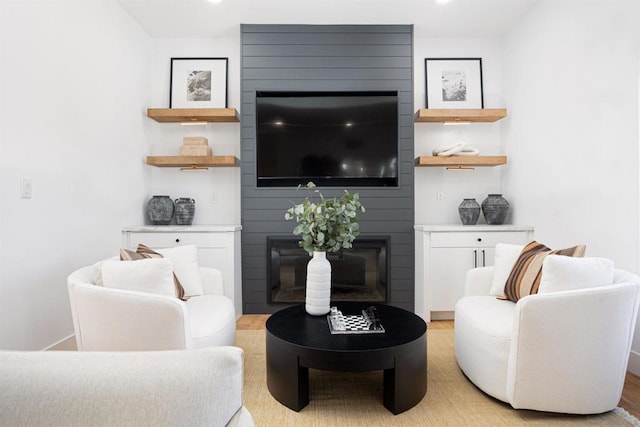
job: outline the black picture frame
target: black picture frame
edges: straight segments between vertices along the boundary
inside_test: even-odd
[[[228,78],[228,57],[176,57],[171,59],[169,108],[227,108]]]
[[[482,58],[471,58],[425,58],[425,78],[426,108],[462,109],[484,108]]]

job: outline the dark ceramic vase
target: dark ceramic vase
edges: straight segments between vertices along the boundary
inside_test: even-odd
[[[147,211],[151,224],[156,225],[169,225],[174,215],[174,204],[169,196],[162,196],[154,195],[149,201],[147,205]]]
[[[475,199],[471,198],[466,198],[459,204],[458,210],[461,221],[463,225],[473,225],[477,224],[479,217],[481,209],[480,205]]]
[[[505,222],[510,206],[507,200],[500,194],[489,194],[487,198],[482,203],[482,210],[486,223],[492,225],[501,225]]]
[[[191,225],[193,222],[195,211],[195,200],[190,198],[179,198],[175,200],[175,220],[176,224],[181,225]]]

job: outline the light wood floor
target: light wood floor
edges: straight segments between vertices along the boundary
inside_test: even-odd
[[[623,408],[636,418],[640,418],[640,377],[627,372],[625,384],[619,406]],[[242,315],[237,321],[237,330],[260,330],[265,328],[265,323],[270,315]],[[429,323],[429,329],[454,329],[453,321],[449,320],[433,321]]]

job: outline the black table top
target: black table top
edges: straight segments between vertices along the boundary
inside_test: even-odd
[[[289,343],[318,350],[341,351],[360,351],[393,347],[414,341],[426,333],[426,324],[422,318],[406,310],[388,305],[378,303],[336,302],[331,304],[336,307],[345,315],[360,315],[362,310],[373,305],[378,311],[380,323],[385,328],[385,333],[365,334],[331,334],[327,320],[326,315],[314,316],[307,314],[303,304],[287,308],[273,314],[266,322],[266,330],[272,335]]]

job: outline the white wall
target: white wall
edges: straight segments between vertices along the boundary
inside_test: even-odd
[[[145,133],[146,120],[142,106],[148,104],[150,52],[149,39],[120,7],[112,2],[60,1],[3,1],[1,28],[2,44],[0,172],[0,261],[0,349],[41,349],[72,334],[72,326],[66,286],[66,276],[75,269],[117,253],[120,243],[120,229],[124,224],[141,223],[149,187],[149,174],[143,163],[148,150]],[[31,199],[20,198],[20,180],[25,177],[32,178],[33,194]]]
[[[515,222],[533,224],[537,240],[555,249],[579,243],[587,244],[587,255],[613,258],[617,267],[637,273],[639,268],[639,222],[638,83],[640,51],[639,3],[635,1],[543,1],[527,14],[505,37],[503,60],[503,91],[509,110],[504,136],[505,150],[509,156],[509,163],[503,170],[503,187],[515,207],[513,214]],[[640,375],[640,325],[637,326],[630,369]]]
[[[480,203],[490,193],[501,193],[500,176],[500,167],[479,167],[472,171],[466,170],[448,170],[438,167],[417,167],[415,171],[415,224],[460,224],[458,206],[463,198],[474,198]],[[501,108],[505,106],[501,91],[501,41],[497,39],[444,39],[428,38],[416,31],[414,43],[414,98],[415,110],[425,107],[425,58],[482,57],[484,90],[484,103],[486,108]],[[469,146],[480,149],[480,155],[502,155],[501,138],[501,122],[494,123],[476,123],[464,126],[448,126],[438,123],[418,123],[414,125],[415,139],[415,157],[431,155],[433,149],[440,145],[463,141]],[[444,203],[438,203],[436,196],[440,192],[444,197]],[[478,223],[485,223],[482,215]],[[509,194],[505,194],[506,199],[510,199]]]
[[[178,168],[151,168],[152,184],[151,193],[169,195],[174,199],[178,197],[192,197],[196,202],[196,211],[193,225],[202,224],[232,225],[240,224],[240,167],[235,168],[211,168],[207,171],[201,172],[182,171]],[[169,108],[170,65],[172,57],[192,58],[197,57],[229,57],[228,86],[228,106],[240,110],[240,28],[238,24],[237,37],[225,39],[153,39],[152,53],[152,95],[149,107],[158,108]],[[160,124],[152,121],[148,133],[152,155],[178,155],[184,136],[205,136],[214,155],[233,155],[240,158],[240,123],[216,123],[203,126],[183,126],[179,124]]]
[[[120,247],[120,227],[145,222],[144,206],[153,193],[192,197],[197,201],[195,224],[236,224],[240,222],[240,168],[213,168],[201,174],[144,166],[144,156],[177,154],[183,135],[205,135],[216,154],[240,155],[239,124],[213,124],[199,129],[156,123],[146,117],[146,107],[168,107],[170,57],[229,57],[229,106],[240,109],[240,32],[230,39],[149,39],[116,3],[97,1],[1,1],[0,218],[0,348],[41,349],[72,333],[65,278],[73,269],[111,255]],[[462,140],[481,149],[482,154],[508,154],[508,166],[464,172],[432,168],[416,168],[416,223],[458,223],[457,206],[464,196],[482,200],[488,192],[503,192],[512,204],[512,223],[536,225],[536,237],[553,247],[584,241],[590,254],[612,257],[620,268],[639,271],[638,85],[639,38],[634,19],[639,15],[634,0],[615,2],[601,0],[585,4],[569,1],[543,2],[526,15],[520,24],[501,41],[492,39],[435,39],[416,31],[414,53],[415,109],[424,107],[424,57],[483,57],[485,107],[508,107],[509,117],[501,122],[450,129],[434,123],[415,125],[416,155],[428,155],[437,144]],[[33,179],[33,198],[20,199],[20,178]],[[435,193],[444,192],[445,204],[435,204]],[[640,356],[640,326],[633,347]]]

